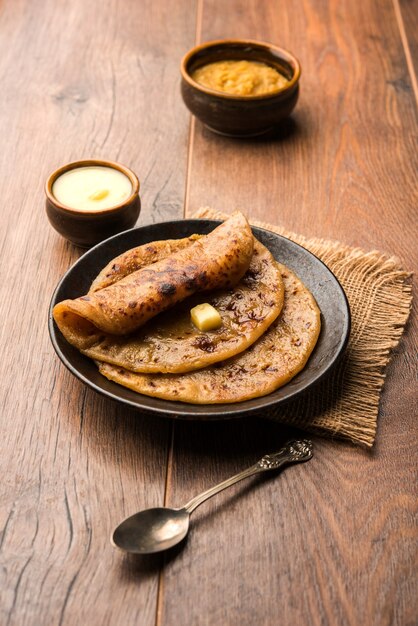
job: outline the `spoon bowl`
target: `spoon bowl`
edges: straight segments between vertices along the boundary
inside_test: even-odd
[[[148,554],[169,549],[184,539],[188,532],[190,515],[185,508],[177,509],[159,507],[145,510],[137,513],[124,520],[114,531],[110,541],[114,546],[131,553]]]

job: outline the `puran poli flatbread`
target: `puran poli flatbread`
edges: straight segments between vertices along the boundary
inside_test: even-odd
[[[320,331],[320,311],[311,293],[291,270],[279,264],[285,287],[285,300],[282,312],[260,339],[244,352],[223,362],[197,371],[184,374],[138,374],[122,368],[104,363],[97,363],[100,371],[106,377],[139,393],[164,399],[199,404],[210,404],[239,402],[268,394],[290,381],[305,365],[316,344]]]
[[[210,233],[197,239],[193,244],[161,260],[141,268],[118,281],[104,288],[73,300],[66,300],[55,305],[53,312],[54,319],[67,341],[79,349],[84,349],[96,342],[103,332],[115,335],[125,335],[134,331],[156,315],[197,292],[232,287],[239,281],[248,269],[252,257],[254,240],[250,226],[242,213],[237,212]]]
[[[126,251],[108,263],[94,280],[89,290],[89,293],[98,291],[118,281],[132,273],[142,268],[190,246],[194,242],[202,237],[202,235],[194,234],[189,237],[178,239],[161,240],[142,245]]]
[[[81,352],[89,357],[141,373],[179,373],[199,369],[242,352],[262,335],[279,314],[283,306],[284,286],[278,265],[269,251],[255,239],[254,250],[250,265],[245,275],[234,288],[193,296],[182,303],[156,317],[130,336],[126,337],[105,336]],[[155,242],[128,251],[110,263],[101,273],[92,285],[100,285],[102,280],[112,279],[116,283],[119,269],[124,276],[127,267],[134,268],[149,257],[149,248],[152,247],[153,258],[157,260],[170,253],[172,242]],[[219,311],[223,323],[219,329],[202,333],[191,323],[190,310],[196,303],[209,302]],[[188,242],[181,240],[184,246]]]

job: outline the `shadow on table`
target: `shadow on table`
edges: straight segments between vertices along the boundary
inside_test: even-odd
[[[251,145],[275,142],[280,142],[288,139],[296,135],[300,132],[300,128],[296,121],[291,117],[283,121],[280,125],[266,133],[252,137],[238,137],[226,136],[216,133],[202,125],[202,128],[206,139],[211,139],[232,142],[238,145]]]
[[[176,458],[182,459],[190,467],[200,467],[204,462],[225,466],[225,472],[243,469],[246,462],[252,463],[265,453],[277,451],[287,439],[305,436],[300,431],[276,422],[255,417],[202,421],[174,419],[157,415],[145,414],[102,397],[80,384],[82,412],[70,424],[74,436],[82,438],[88,447],[88,455],[93,454],[110,466],[115,465],[128,476],[135,475],[136,467],[132,462],[135,457],[152,452],[152,458],[147,463],[160,463],[167,453],[167,448],[172,438]]]
[[[120,574],[122,579],[139,581],[158,576],[164,568],[182,552],[187,542],[187,536],[180,544],[170,549],[163,552],[148,555],[132,554],[127,554],[122,558],[120,566]]]

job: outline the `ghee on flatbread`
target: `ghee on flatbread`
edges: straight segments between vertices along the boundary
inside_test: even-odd
[[[304,367],[316,344],[320,331],[320,312],[313,296],[293,272],[284,266],[279,264],[285,288],[285,297],[282,312],[260,339],[244,352],[227,360],[197,371],[181,374],[139,374],[123,368],[104,363],[97,363],[101,373],[109,379],[142,394],[169,400],[200,404],[232,403],[266,395],[287,383]]]
[[[96,360],[118,365],[133,371],[145,373],[176,373],[196,370],[238,354],[247,348],[262,335],[279,314],[283,306],[284,286],[278,265],[269,251],[258,241],[254,239],[254,248],[250,266],[241,281],[233,288],[193,296],[168,311],[157,316],[133,334],[122,338],[108,334],[100,337],[94,344],[80,350],[86,355]],[[98,288],[105,281],[117,282],[118,271],[125,277],[128,266],[134,271],[138,265],[143,266],[144,257],[148,260],[151,246],[154,262],[170,254],[172,242],[163,241],[144,245],[127,252],[110,263],[93,283],[92,289]],[[194,305],[208,301],[220,314],[223,323],[219,329],[201,333],[191,322],[190,310]],[[187,240],[182,240],[182,245],[186,245]]]
[[[115,283],[74,300],[66,300],[55,305],[53,312],[54,320],[69,343],[80,349],[84,349],[96,342],[102,332],[121,336],[133,332],[154,316],[171,307],[197,292],[232,287],[239,281],[248,269],[252,257],[254,240],[250,226],[242,213],[237,212],[207,235],[197,239],[189,246],[127,275]]]
[[[186,238],[161,240],[148,243],[128,250],[112,260],[103,268],[90,287],[89,293],[95,292],[111,285],[132,273],[146,266],[156,262],[189,246],[197,240],[201,239],[202,235],[194,234]]]

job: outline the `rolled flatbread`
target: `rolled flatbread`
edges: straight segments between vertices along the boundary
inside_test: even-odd
[[[250,226],[242,213],[237,212],[206,236],[199,238],[191,245],[163,259],[131,273],[113,284],[73,300],[66,300],[56,305],[53,310],[54,319],[67,341],[79,349],[84,349],[98,341],[103,332],[118,336],[130,334],[158,314],[197,292],[233,287],[242,277],[248,269],[253,253],[254,240]]]

